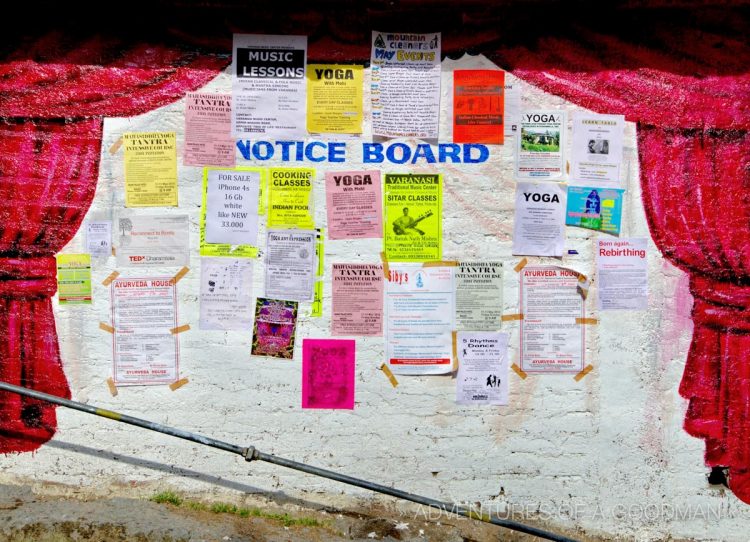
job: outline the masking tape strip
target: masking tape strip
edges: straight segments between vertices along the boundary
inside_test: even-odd
[[[575,318],[576,324],[587,325],[596,325],[600,322],[597,319],[593,318]]]
[[[385,252],[384,251],[380,253],[381,258],[384,276],[386,280],[389,280],[389,271],[388,260],[387,260]]]
[[[109,149],[109,153],[111,154],[115,154],[121,147],[123,143],[123,139],[122,136],[116,140],[111,146]]]
[[[514,268],[514,271],[518,273],[519,272],[528,264],[528,262],[527,258],[523,258]]]
[[[114,271],[109,275],[102,281],[102,285],[107,286],[108,286],[120,275],[118,271]]]
[[[116,256],[116,249],[113,245],[111,248],[111,254],[112,256]]]
[[[391,384],[394,388],[398,386],[398,382],[394,375],[389,368],[384,362],[380,367],[380,369],[386,376],[389,380]]]
[[[103,322],[99,322],[99,328],[104,331],[114,334],[115,330],[113,327]]]
[[[452,330],[452,347],[453,365],[452,367],[454,372],[458,370],[459,364],[457,352],[457,332]]]
[[[173,278],[172,280],[175,284],[181,280],[189,271],[189,267],[183,267]]]
[[[528,374],[524,371],[516,364],[515,363],[511,365],[511,368],[520,378],[525,380],[527,378]]]
[[[116,386],[112,378],[111,377],[106,380],[111,395],[115,398],[118,394],[118,391]]]
[[[169,385],[169,388],[173,391],[174,391],[185,385],[189,383],[189,379],[186,377],[176,381]]]
[[[171,334],[175,335],[189,330],[191,329],[189,324],[184,324],[184,325],[173,328],[169,330]]]
[[[589,364],[586,367],[574,376],[575,381],[578,382],[583,379],[586,375],[594,369],[593,365]]]
[[[445,261],[440,260],[436,261],[423,262],[422,268],[439,267],[454,267],[458,266],[458,261]]]
[[[525,316],[521,313],[518,314],[514,314],[502,315],[501,317],[501,321],[503,322],[512,321],[523,320]]]

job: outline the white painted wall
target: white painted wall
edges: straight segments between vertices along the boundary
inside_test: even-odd
[[[64,365],[75,399],[237,443],[441,499],[482,503],[491,510],[542,518],[551,526],[580,526],[588,531],[653,541],[670,537],[703,540],[746,540],[749,509],[730,494],[706,485],[702,443],[681,430],[685,402],[676,393],[692,331],[686,276],[662,259],[651,242],[649,311],[595,313],[596,286],[586,305],[589,315],[601,318],[601,325],[587,329],[587,359],[596,369],[579,383],[569,375],[541,375],[522,380],[511,374],[509,407],[465,407],[454,404],[455,381],[448,377],[399,377],[400,386],[394,390],[378,368],[384,355],[382,338],[357,339],[356,408],[352,411],[301,411],[301,338],[329,336],[331,302],[330,276],[326,277],[324,318],[308,318],[309,305],[302,305],[294,362],[249,357],[251,333],[198,331],[198,227],[201,168],[179,166],[179,209],[135,209],[134,213],[189,213],[191,224],[191,272],[178,284],[180,324],[189,323],[193,330],[180,335],[181,371],[191,382],[174,393],[167,386],[123,388],[114,399],[105,384],[112,367],[111,335],[98,330],[98,321],[109,321],[109,291],[99,283],[115,268],[115,258],[94,262],[94,303],[91,307],[54,305]],[[43,492],[59,491],[92,494],[150,494],[165,487],[226,498],[244,492],[280,492],[318,502],[346,502],[342,494],[369,497],[367,492],[263,464],[247,464],[238,457],[60,408],[57,438],[34,453],[1,458],[0,483],[30,483]],[[426,169],[444,174],[444,259],[499,259],[505,263],[504,313],[518,313],[517,259],[511,256],[514,192],[512,143],[492,148],[490,162],[478,165],[447,165]],[[138,117],[105,120],[99,186],[88,218],[115,218],[124,207],[123,153],[112,155],[107,150],[126,131],[176,131],[180,148],[184,133],[183,101]],[[626,128],[625,170],[627,187],[622,236],[649,236],[640,195],[634,124]],[[326,270],[332,262],[379,262],[380,240],[326,242]],[[442,141],[449,142],[453,69],[492,66],[483,56],[443,63]],[[594,270],[592,231],[568,227],[568,247],[580,252],[563,263],[590,276]],[[522,103],[528,108],[563,108],[570,113],[578,108],[525,84]],[[315,192],[317,224],[325,225],[323,165],[317,169]],[[201,90],[230,92],[230,76],[225,72]],[[511,360],[518,361],[518,324],[509,323],[503,329],[511,334]],[[255,266],[255,294],[262,295],[263,264]],[[84,251],[82,230],[64,251]],[[384,166],[383,172],[420,171],[396,166]],[[334,169],[356,169],[363,166],[352,160]],[[347,155],[358,156],[359,142],[352,142]],[[553,259],[529,258],[531,263],[555,263]]]

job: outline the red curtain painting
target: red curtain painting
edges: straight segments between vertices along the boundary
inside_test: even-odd
[[[75,235],[91,203],[96,187],[104,116],[133,116],[179,99],[185,92],[205,85],[227,62],[226,57],[202,56],[162,46],[130,45],[95,38],[68,51],[50,35],[17,54],[24,59],[15,60],[13,55],[0,66],[0,380],[67,398],[70,392],[62,367],[50,297],[56,292],[56,254]],[[0,453],[33,451],[53,436],[56,429],[55,406],[0,391]],[[56,59],[28,60],[35,50],[55,51]]]

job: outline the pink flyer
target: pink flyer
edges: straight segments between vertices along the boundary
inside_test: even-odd
[[[373,238],[382,238],[382,206],[380,173],[376,171],[345,171],[343,172],[326,172],[326,198],[329,235],[330,240]]]
[[[319,339],[303,339],[302,388],[302,408],[319,409],[354,409],[355,340]]]
[[[339,336],[382,336],[383,330],[383,284],[384,278],[382,266],[378,264],[342,264],[334,263],[332,267],[332,290],[333,294],[332,305],[332,334]]]
[[[191,166],[224,166],[233,167],[235,163],[234,141],[231,136],[231,95],[199,93],[187,93],[186,98],[184,164]]]

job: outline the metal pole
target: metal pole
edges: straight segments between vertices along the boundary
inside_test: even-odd
[[[513,530],[536,536],[543,539],[559,542],[576,542],[575,540],[514,521],[479,513],[471,509],[436,500],[313,466],[258,451],[253,446],[243,447],[221,441],[198,434],[89,405],[0,381],[0,390],[18,394],[128,424],[240,455],[247,461],[259,460],[311,474],[427,506]]]

